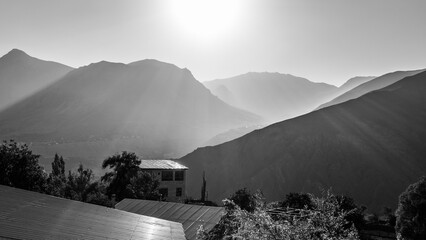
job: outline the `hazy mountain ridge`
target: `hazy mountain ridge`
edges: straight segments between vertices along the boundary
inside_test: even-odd
[[[263,128],[265,126],[263,125],[258,125],[254,126],[248,126],[229,130],[225,132],[219,134],[210,139],[206,142],[199,147],[206,146],[213,146],[217,145],[233,140],[249,133],[257,129]]]
[[[5,55],[0,58],[0,110],[1,110],[23,99],[47,86],[60,78],[73,69],[72,68],[62,64],[54,62],[41,60],[30,56],[18,49],[13,49]]]
[[[188,174],[188,187],[190,196],[198,196],[199,192],[202,172],[206,171],[207,184],[210,200],[219,201],[240,187],[248,187],[252,189],[262,189],[269,201],[281,199],[289,192],[318,192],[320,186],[325,188],[332,187],[334,192],[347,194],[355,198],[358,203],[367,205],[372,210],[379,211],[382,206],[395,207],[399,195],[409,183],[414,181],[426,172],[426,149],[423,145],[426,141],[426,94],[426,73],[422,73],[406,78],[386,88],[369,93],[359,98],[323,109],[255,131],[235,140],[213,147],[200,148],[179,160],[192,170]]]
[[[379,77],[375,78],[360,85],[348,91],[343,93],[330,101],[321,105],[316,109],[319,109],[341,103],[349,100],[357,98],[369,92],[383,88],[392,84],[408,76],[415,75],[425,70],[423,69],[419,70],[405,71],[398,71],[385,74]]]
[[[264,117],[268,123],[280,121],[290,118],[295,117],[313,110],[319,104],[329,99],[329,95],[338,90],[338,88],[332,85],[321,83],[314,83],[304,78],[293,76],[289,74],[271,73],[266,72],[262,73],[256,73],[253,72],[229,78],[204,82],[204,85],[214,94],[227,103],[236,107],[250,111]]]
[[[339,94],[341,94],[350,90],[358,86],[375,78],[377,78],[373,76],[356,76],[358,77],[354,77],[348,80],[343,84],[339,87]]]
[[[62,78],[43,90],[5,110],[0,113],[0,138],[5,139],[13,138],[19,141],[45,143],[67,143],[72,148],[70,143],[89,142],[97,141],[104,144],[94,146],[97,150],[107,148],[108,153],[99,153],[98,162],[108,154],[123,150],[136,150],[145,156],[156,157],[175,157],[180,156],[192,150],[215,135],[226,130],[259,123],[260,117],[228,105],[220,100],[194,78],[189,70],[179,68],[173,65],[153,60],[145,60],[129,64],[113,63],[104,61],[75,69]],[[51,155],[56,146],[47,144],[39,148]],[[77,143],[74,157],[84,157],[84,151],[79,152],[82,148]]]

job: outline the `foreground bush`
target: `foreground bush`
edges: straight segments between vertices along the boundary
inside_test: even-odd
[[[423,176],[419,181],[411,185],[400,195],[399,200],[398,208],[396,211],[396,224],[395,228],[398,235],[398,239],[415,240],[422,240],[426,239],[426,176]]]
[[[242,209],[230,200],[224,200],[226,212],[218,224],[208,233],[201,227],[198,232],[198,238],[211,240],[216,239],[295,239],[333,239],[337,240],[344,239],[359,239],[356,228],[352,225],[348,226],[348,222],[346,218],[352,211],[342,210],[341,203],[338,198],[329,192],[325,192],[322,197],[312,197],[313,209],[306,208],[300,211],[300,214],[287,214],[284,212],[280,218],[272,217],[265,204],[261,203],[254,204],[258,206],[251,212]],[[255,199],[262,199],[259,196]]]

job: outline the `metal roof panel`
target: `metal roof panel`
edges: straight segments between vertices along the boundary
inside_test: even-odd
[[[153,217],[145,216],[119,210],[81,202],[56,197],[0,185],[0,239],[118,239],[172,239],[185,240],[185,235],[181,224]]]
[[[141,160],[140,168],[145,169],[165,169],[186,170],[189,169],[185,166],[174,161],[170,160]]]
[[[182,223],[187,239],[195,239],[197,230],[201,224],[207,230],[209,230],[215,226],[219,221],[224,212],[223,207],[218,207],[184,204],[180,203],[155,201],[134,199],[124,199],[114,206],[118,209],[144,215],[146,215],[176,222]]]

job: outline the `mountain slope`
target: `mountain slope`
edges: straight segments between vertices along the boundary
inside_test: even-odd
[[[306,113],[312,110],[320,104],[329,99],[328,96],[338,89],[334,86],[322,83],[315,83],[311,82],[306,79],[286,74],[272,73],[248,73],[234,77],[204,82],[204,85],[214,94],[227,103],[236,107],[250,111],[263,117],[270,123],[280,121]]]
[[[45,87],[62,77],[67,73],[72,70],[72,68],[58,63],[41,60],[30,56],[18,49],[14,49],[0,58],[0,110],[1,110],[32,94]]]
[[[373,79],[354,88],[353,89],[343,93],[343,94],[324,104],[320,105],[317,109],[319,109],[337,104],[353,99],[357,98],[367,93],[372,91],[377,90],[390,85],[408,76],[415,75],[425,70],[414,70],[412,71],[400,71],[389,73]]]
[[[364,77],[366,76],[356,76],[358,77],[354,77],[345,82],[344,84],[339,87],[339,92],[338,90],[339,95],[344,93],[358,86],[375,78],[377,77],[370,76]]]
[[[213,136],[228,129],[255,124],[259,121],[259,117],[226,104],[214,96],[185,69],[181,69],[173,65],[151,60],[144,60],[126,65],[120,63],[100,62],[74,70],[50,86],[0,113],[0,137],[4,139],[13,138],[20,141],[40,143],[44,142],[65,144],[87,142],[109,143],[94,150],[86,149],[87,152],[95,152],[95,156],[85,156],[79,143],[72,153],[77,157],[96,157],[98,161],[115,151],[128,150],[129,146],[135,146],[140,153],[147,157],[178,157],[190,151]],[[100,148],[107,148],[107,152],[98,153]],[[53,146],[43,150],[54,149],[58,148]]]
[[[390,86],[367,94],[357,99],[326,108],[255,131],[233,141],[212,147],[201,148],[179,160],[188,167],[188,187],[190,196],[198,197],[203,170],[206,171],[207,184],[210,200],[217,201],[228,196],[238,188],[247,187],[254,189],[261,188],[268,200],[283,199],[286,193],[303,191],[317,193],[320,187],[328,188],[332,187],[334,192],[346,194],[354,197],[357,202],[377,211],[383,206],[396,207],[398,196],[408,185],[426,172],[426,93],[426,72],[406,78]]]

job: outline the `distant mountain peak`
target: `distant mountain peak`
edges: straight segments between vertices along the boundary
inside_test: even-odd
[[[10,50],[8,54],[22,54],[29,55],[27,54],[23,51],[19,49],[15,48],[11,50],[11,52]]]
[[[145,60],[141,60],[129,63],[128,65],[131,66],[144,66],[155,67],[168,66],[176,68],[179,68],[175,65],[170,63],[163,62],[155,59],[143,59]]]
[[[0,58],[5,59],[16,59],[24,57],[31,57],[28,54],[23,51],[19,49],[14,48],[2,57]]]
[[[122,63],[119,63],[111,62],[103,60],[101,61],[89,64],[88,66],[104,66],[119,65],[126,65]]]
[[[353,88],[371,80],[377,77],[373,76],[356,76],[354,77],[353,77],[348,80],[343,84],[338,88],[340,88],[345,90],[346,91],[347,91]]]
[[[38,91],[46,87],[72,70],[72,68],[62,64],[50,61],[41,60],[31,56],[19,49],[13,49],[0,58],[0,110],[1,110]]]

